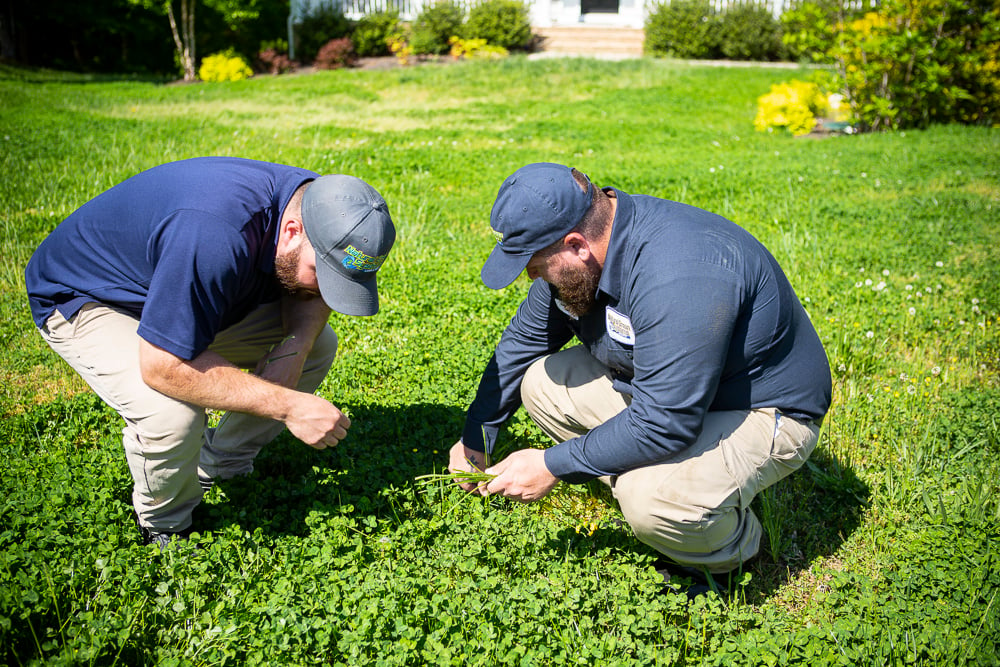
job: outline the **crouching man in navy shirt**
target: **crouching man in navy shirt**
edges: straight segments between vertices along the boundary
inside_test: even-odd
[[[581,483],[598,477],[608,483],[637,538],[662,553],[665,571],[678,564],[685,573],[730,573],[759,552],[763,528],[749,506],[757,493],[800,467],[812,452],[831,399],[831,380],[827,357],[815,329],[776,260],[751,234],[720,216],[679,203],[592,185],[584,174],[561,165],[542,163],[522,167],[502,184],[490,217],[497,244],[482,269],[482,281],[493,290],[508,286],[524,271],[534,282],[498,344],[482,376],[460,441],[451,449],[449,467],[456,473],[481,468],[497,476],[487,484],[460,482],[464,490],[530,502],[543,498],[558,482]],[[523,404],[531,418],[557,443],[545,450],[521,449],[490,466],[489,456],[500,426]],[[581,345],[562,349],[574,336]]]
[[[332,309],[347,315],[371,316],[379,310],[376,275],[395,241],[395,230],[385,202],[374,188],[353,176],[321,176],[300,168],[234,158],[198,158],[162,165],[140,173],[91,200],[67,218],[39,246],[26,268],[26,285],[33,317],[44,339],[124,419],[123,442],[133,481],[133,505],[143,541],[163,546],[173,537],[190,533],[192,511],[214,480],[250,473],[258,451],[286,427],[295,437],[318,450],[335,445],[346,436],[351,421],[334,405],[313,393],[327,374],[337,351],[337,337],[327,322]],[[217,427],[207,429],[206,408],[226,411]]]

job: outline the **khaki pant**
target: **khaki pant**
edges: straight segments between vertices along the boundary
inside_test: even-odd
[[[252,472],[255,455],[284,429],[283,423],[239,413],[225,413],[215,429],[207,429],[207,416],[205,408],[171,398],[147,386],[142,379],[139,364],[138,320],[132,315],[104,304],[88,303],[68,322],[56,310],[40,331],[47,343],[88,383],[103,401],[116,410],[124,420],[123,443],[133,482],[133,505],[142,525],[156,532],[177,532],[191,526],[191,512],[203,497],[197,474],[223,479]],[[284,338],[280,302],[261,305],[238,323],[219,333],[209,348],[240,368],[252,369],[269,348]],[[328,325],[318,338],[306,360],[298,390],[311,393],[322,383],[336,355],[337,337]]]
[[[756,494],[802,466],[818,441],[819,427],[784,417],[773,408],[742,411],[710,412],[706,416],[701,434],[692,445],[663,463],[635,469],[602,481],[609,483],[625,517],[639,540],[681,564],[707,567],[712,572],[729,572],[757,553],[762,532],[761,524],[749,507]],[[609,370],[592,357],[581,345],[538,360],[526,371],[521,390],[524,406],[534,421],[557,443],[579,436],[626,409],[629,399],[613,389]]]

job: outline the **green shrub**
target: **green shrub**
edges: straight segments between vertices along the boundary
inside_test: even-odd
[[[352,40],[348,37],[341,37],[329,41],[319,49],[314,60],[315,67],[319,69],[336,69],[353,65],[356,61],[356,56]]]
[[[885,0],[878,11],[841,25],[838,43],[831,52],[836,58],[838,69],[846,84],[847,97],[854,117],[860,122],[861,129],[880,130],[925,127],[933,123],[954,122],[991,125],[1000,124],[1000,4],[995,0]]]
[[[426,6],[413,22],[410,45],[415,53],[422,54],[442,54],[448,52],[450,38],[460,34],[465,17],[464,10],[460,4],[454,0],[440,0]]]
[[[645,26],[644,50],[648,55],[706,59],[717,58],[721,55],[719,37],[720,17],[708,0],[674,0],[673,2],[657,4],[651,7]]]
[[[792,6],[782,13],[780,20],[782,31],[782,39],[789,57],[797,61],[821,63],[833,63],[832,57],[828,54],[836,42],[836,28],[841,10],[839,0],[808,0]]]
[[[766,6],[754,4],[735,4],[721,14],[720,39],[720,49],[724,57],[736,60],[769,61],[778,60],[784,57],[786,52],[781,37],[781,25]]]
[[[252,76],[253,72],[245,60],[230,49],[229,51],[213,54],[203,59],[198,73],[200,79],[207,82],[238,81]]]
[[[351,23],[338,7],[322,5],[309,12],[295,27],[296,50],[295,55],[301,62],[312,62],[320,48],[331,40],[351,35],[352,29]]]
[[[522,0],[483,0],[471,7],[464,29],[464,36],[468,39],[484,39],[488,44],[508,49],[525,49],[531,38],[531,31],[528,5]]]
[[[368,13],[357,22],[352,37],[357,56],[366,57],[384,56],[390,54],[389,39],[399,32],[399,14],[397,10]]]

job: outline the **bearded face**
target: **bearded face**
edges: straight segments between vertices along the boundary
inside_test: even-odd
[[[562,266],[556,275],[551,277],[550,282],[556,297],[570,314],[580,317],[589,312],[595,306],[597,289],[600,278],[600,269],[586,265],[580,266]]]
[[[291,293],[296,293],[300,291],[302,287],[298,277],[299,264],[301,253],[301,246],[296,246],[295,248],[282,255],[275,257],[275,274],[277,279],[284,289]]]

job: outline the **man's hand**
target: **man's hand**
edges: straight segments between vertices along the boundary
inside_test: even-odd
[[[449,471],[453,473],[469,472],[482,473],[486,464],[486,453],[468,449],[460,439],[450,450],[449,459]],[[482,484],[481,482],[459,480],[455,480],[463,490],[470,493],[477,492]]]
[[[287,428],[296,438],[319,450],[334,446],[344,439],[351,424],[351,420],[335,406],[324,399],[315,395],[299,392],[285,421]]]
[[[483,495],[497,494],[521,502],[532,502],[544,498],[560,480],[550,473],[544,461],[544,450],[534,449],[522,449],[514,452],[498,463],[486,469],[485,473],[497,475],[480,490]]]

